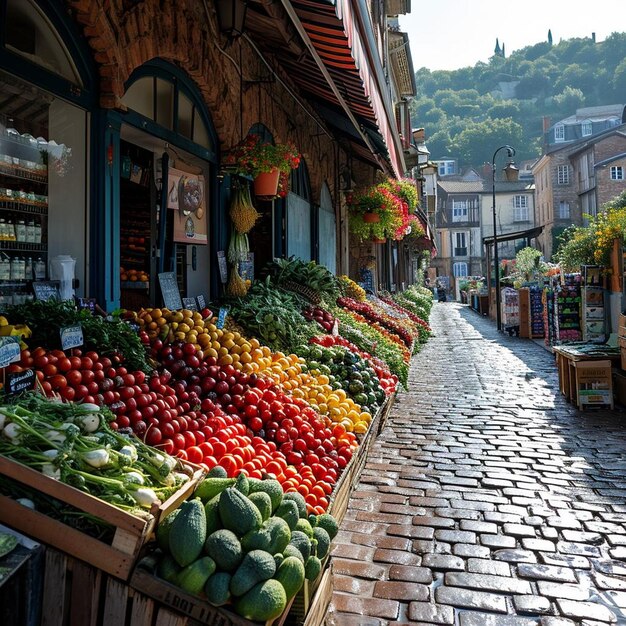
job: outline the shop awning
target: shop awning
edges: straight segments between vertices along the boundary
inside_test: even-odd
[[[367,136],[372,140],[367,147],[371,154],[367,159],[380,165],[380,158],[388,160],[390,172],[397,176],[404,176],[405,169],[402,151],[398,136],[394,129],[395,121],[393,110],[381,67],[376,67],[376,59],[367,54],[367,46],[371,44],[367,32],[362,32],[359,23],[359,8],[355,11],[350,0],[337,0],[333,2],[314,0],[295,0],[291,5],[341,97]],[[290,71],[292,80],[315,100],[327,106],[318,112],[332,126],[354,125],[326,78],[321,78],[319,69],[315,60],[311,55],[304,55],[298,59],[286,57],[279,60]],[[352,137],[348,134],[347,139],[353,144],[364,147],[362,137]],[[362,150],[358,150],[359,156],[363,156]]]
[[[530,240],[539,236],[543,230],[543,226],[538,226],[527,230],[501,234],[497,235],[497,242],[513,241],[519,239],[526,239]],[[483,245],[492,246],[494,238],[492,237],[483,237]]]

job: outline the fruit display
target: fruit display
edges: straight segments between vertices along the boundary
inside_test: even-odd
[[[161,521],[156,533],[158,549],[139,565],[154,571],[156,576],[218,607],[226,606],[245,618],[255,621],[271,620],[282,614],[290,601],[303,586],[305,579],[313,581],[320,575],[323,562],[329,552],[331,542],[339,530],[336,520],[329,514],[307,514],[304,498],[298,493],[284,493],[277,480],[248,478],[242,472],[235,479],[215,472],[198,485],[194,497]]]
[[[338,276],[339,283],[342,294],[357,301],[364,302],[367,296],[365,290],[356,282],[345,275]]]

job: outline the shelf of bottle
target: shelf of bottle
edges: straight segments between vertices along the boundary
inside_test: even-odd
[[[14,201],[6,201],[2,200],[0,203],[0,209],[5,210],[9,210],[13,212],[42,215],[47,215],[48,209],[48,205],[34,205],[26,203]]]
[[[47,185],[48,183],[47,175],[40,175],[28,172],[28,171],[16,168],[0,162],[0,175],[19,180],[24,180],[40,184]]]
[[[0,251],[15,252],[47,252],[47,244],[42,243],[38,244],[24,242],[10,241],[0,241]]]
[[[6,280],[0,279],[0,289],[11,288],[22,288],[29,287],[33,281],[24,279],[21,280],[11,279]]]

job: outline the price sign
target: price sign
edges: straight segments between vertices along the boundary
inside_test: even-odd
[[[249,280],[252,282],[254,279],[254,253],[250,252],[246,254],[246,259],[239,261],[239,273],[243,280]]]
[[[223,307],[219,309],[218,319],[216,325],[217,329],[222,329],[224,326],[226,318],[230,309],[229,307]]]
[[[339,322],[336,318],[333,324],[331,334],[332,332],[332,336],[337,337],[339,334]]]
[[[96,302],[96,298],[77,298],[78,309],[83,309],[91,311],[93,313],[95,312]]]
[[[226,284],[228,280],[228,271],[226,257],[224,251],[217,251],[218,264],[221,282],[224,284]]]
[[[179,310],[183,308],[183,306],[177,281],[175,272],[164,272],[158,274],[158,278],[165,307],[171,310]]]
[[[81,325],[62,327],[60,330],[61,346],[63,351],[82,346],[84,342],[82,327]]]
[[[16,394],[24,391],[28,391],[34,389],[36,381],[36,376],[35,371],[31,369],[28,369],[21,372],[6,373],[5,382],[5,391],[9,394]]]
[[[197,311],[197,307],[195,298],[191,297],[184,297],[183,299],[182,297],[183,308],[193,311]]]
[[[9,364],[20,360],[20,353],[21,351],[19,338],[11,335],[6,337],[0,337],[0,368],[3,368],[9,365]]]
[[[37,300],[46,301],[55,299],[56,300],[61,300],[59,289],[60,284],[59,281],[40,281],[38,282],[33,282],[33,291]]]
[[[207,307],[205,295],[201,294],[196,297],[196,298],[198,310],[202,311],[204,309]]]

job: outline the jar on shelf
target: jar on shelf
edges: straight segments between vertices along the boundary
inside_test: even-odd
[[[46,276],[46,263],[40,256],[34,264],[34,272],[35,280],[45,280]]]
[[[10,279],[17,281],[25,279],[25,262],[23,258],[17,257],[13,257],[11,260]]]
[[[32,257],[26,257],[25,260],[25,280],[33,280],[33,278],[34,266]]]
[[[0,281],[9,281],[11,278],[11,264],[10,257],[4,254],[0,255]]]
[[[42,226],[41,221],[34,221],[34,239],[33,243],[37,244],[41,244],[42,242]]]
[[[16,234],[15,229],[14,222],[13,218],[7,218],[5,227],[6,237],[6,241],[16,241]]]
[[[30,218],[26,224],[26,237],[25,241],[30,244],[35,244],[35,223],[33,218]]]

